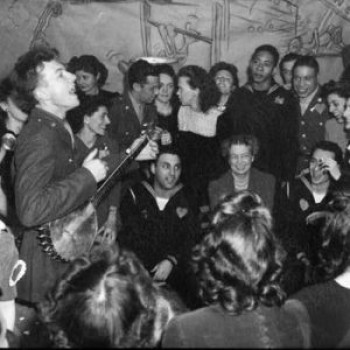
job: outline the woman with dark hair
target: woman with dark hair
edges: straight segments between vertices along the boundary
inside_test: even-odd
[[[291,297],[291,299],[301,301],[305,306],[309,313],[311,328],[311,344],[312,348],[349,348],[350,344],[350,263],[350,198],[339,193],[330,203],[319,220],[322,218],[321,232],[320,233],[321,243],[318,252],[319,263],[313,269],[319,283],[303,289],[299,292]]]
[[[55,347],[106,348],[155,347],[159,344],[163,329],[175,313],[169,301],[164,298],[159,290],[154,285],[151,278],[140,262],[134,254],[124,250],[115,253],[107,252],[92,262],[86,258],[80,258],[73,262],[66,273],[49,294],[47,301],[42,303],[40,310],[42,317],[47,324]]]
[[[210,70],[209,73],[215,81],[220,91],[221,95],[218,105],[218,109],[222,112],[226,110],[227,106],[230,106],[233,102],[233,97],[232,93],[235,89],[239,87],[238,71],[235,65],[225,62],[221,61],[213,65]]]
[[[332,80],[322,86],[321,96],[325,98],[327,102],[329,112],[334,117],[329,119],[325,123],[325,140],[330,141],[337,143],[344,153],[349,141],[349,133],[344,128],[344,123],[343,116],[345,109],[346,101],[349,96],[350,98],[350,85],[343,82],[336,82]]]
[[[178,143],[180,150],[183,163],[183,175],[184,183],[193,189],[195,193],[200,206],[207,206],[209,202],[207,192],[208,182],[219,175],[222,170],[222,162],[219,145],[216,135],[216,126],[217,120],[222,111],[217,110],[217,105],[220,98],[220,92],[212,77],[202,67],[192,65],[182,67],[178,73],[178,90],[177,94],[180,99],[182,105],[179,110],[178,117],[179,134]]]
[[[0,155],[0,167],[1,187],[4,192],[0,199],[4,200],[1,205],[1,213],[6,216],[9,225],[17,237],[20,233],[21,225],[16,215],[15,200],[12,173],[12,164],[16,140],[28,118],[28,114],[33,106],[30,102],[22,98],[20,94],[14,87],[11,76],[4,78],[0,83],[0,136],[1,140]]]
[[[97,148],[99,158],[105,160],[108,166],[108,177],[113,170],[117,168],[123,158],[117,141],[109,137],[106,131],[110,122],[108,111],[110,104],[110,100],[100,96],[95,96],[81,104],[76,120],[78,129],[76,141],[76,149],[79,155],[78,162],[83,160],[93,149]],[[106,242],[115,242],[117,231],[117,210],[119,206],[120,198],[120,181],[112,183],[114,184],[107,195],[99,204],[97,208],[97,214],[99,230],[104,233],[103,237],[107,238]],[[134,160],[144,160],[150,159],[149,149],[146,145]],[[141,139],[137,139],[129,148],[133,148]],[[136,162],[129,167],[132,169],[136,167]]]
[[[82,160],[96,147],[99,151],[99,158],[104,159],[108,163],[109,173],[117,166],[121,159],[118,143],[107,136],[106,130],[110,122],[108,114],[109,100],[102,97],[96,96],[81,104],[76,116],[76,120],[78,131],[76,134],[76,148]],[[118,181],[112,188],[106,199],[101,202],[97,209],[98,224],[99,228],[104,231],[104,237],[108,238],[107,242],[115,242],[117,230],[117,209],[119,205],[120,197],[120,186]]]
[[[192,260],[199,287],[199,295],[207,306],[201,309],[175,317],[169,324],[163,338],[162,347],[213,347],[217,348],[228,347],[248,348],[261,347],[304,347],[308,345],[307,323],[300,303],[289,303],[282,306],[285,295],[279,284],[284,252],[272,232],[272,220],[269,210],[263,205],[260,197],[253,192],[243,191],[222,201],[213,215],[211,230],[193,250]]]
[[[168,64],[158,64],[156,68],[159,79],[160,84],[158,93],[154,101],[156,108],[158,116],[158,126],[164,130],[168,131],[170,133],[172,140],[176,140],[178,129],[178,125],[177,116],[180,105],[178,98],[175,93],[177,88],[177,80],[175,72],[173,68]]]
[[[68,62],[68,71],[76,75],[76,81],[77,93],[80,103],[84,103],[92,97],[99,96],[109,99],[119,96],[119,92],[113,92],[102,89],[108,77],[108,71],[105,65],[97,59],[97,57],[93,55],[83,55],[79,57],[75,56]],[[77,127],[75,123],[76,116],[76,112],[79,113],[79,106],[69,112],[67,118],[72,127],[74,133],[77,131]]]

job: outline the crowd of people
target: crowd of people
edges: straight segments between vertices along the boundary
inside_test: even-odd
[[[263,44],[255,49],[248,64],[247,82],[240,86],[237,67],[229,62],[217,62],[208,70],[196,65],[185,65],[176,72],[170,64],[154,64],[142,58],[131,63],[126,73],[123,93],[103,90],[109,72],[97,57],[90,55],[75,56],[65,66],[60,60],[58,50],[46,47],[33,48],[18,58],[11,72],[0,82],[0,177],[0,345],[12,347],[242,347],[313,348],[350,346],[349,296],[350,222],[350,85],[345,76],[322,85],[318,81],[320,67],[315,57],[290,53],[282,57],[273,45]],[[279,69],[281,85],[276,77]]]

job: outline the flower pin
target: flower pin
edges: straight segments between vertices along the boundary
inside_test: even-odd
[[[284,104],[285,99],[283,97],[279,96],[277,96],[274,101],[275,103],[280,105]]]
[[[179,218],[181,219],[185,216],[187,215],[188,211],[188,209],[187,208],[177,207],[176,210],[176,212]]]

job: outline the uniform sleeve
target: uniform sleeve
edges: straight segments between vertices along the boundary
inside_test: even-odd
[[[90,198],[96,192],[96,182],[92,174],[86,169],[81,167],[60,181],[54,181],[55,159],[53,152],[52,144],[48,138],[43,138],[38,135],[30,139],[30,143],[25,141],[17,147],[15,154],[15,165],[16,169],[15,182],[16,207],[18,216],[23,225],[30,227],[44,224],[55,219],[62,217],[77,208]]]

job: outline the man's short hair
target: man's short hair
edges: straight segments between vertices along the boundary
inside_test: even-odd
[[[325,151],[332,152],[334,155],[334,160],[340,165],[342,165],[343,159],[343,154],[341,149],[338,144],[335,143],[330,141],[323,140],[316,143],[312,150],[311,155],[312,156],[317,149],[323,150]]]
[[[11,75],[14,85],[18,92],[22,95],[24,99],[29,101],[35,105],[37,101],[34,95],[34,91],[38,85],[40,72],[39,68],[43,67],[44,62],[49,62],[58,58],[58,51],[53,48],[41,47],[37,47],[30,50],[26,53],[18,58],[17,62],[15,64],[14,69]]]
[[[150,76],[158,76],[158,73],[155,67],[151,64],[144,60],[140,59],[132,64],[129,68],[127,74],[127,80],[128,86],[130,90],[133,90],[133,84],[137,83],[139,84],[143,84],[147,83],[147,77]]]
[[[306,66],[307,67],[314,69],[316,75],[318,75],[319,71],[319,64],[315,57],[311,55],[303,55],[305,56],[300,56],[296,61],[293,67],[293,74],[294,76],[295,69],[298,67]]]
[[[168,145],[161,145],[159,148],[159,152],[156,158],[155,163],[157,163],[161,155],[166,154],[170,154],[178,156],[181,162],[181,157],[179,148],[175,145],[174,144],[170,144]]]
[[[282,71],[284,63],[290,62],[292,61],[296,61],[300,56],[299,54],[291,52],[282,57],[282,58],[279,64],[279,70]]]
[[[278,51],[275,46],[269,44],[265,44],[256,48],[252,56],[252,59],[254,59],[257,54],[262,51],[264,51],[268,52],[272,55],[274,62],[274,66],[276,67],[278,63],[279,59],[280,56]]]

